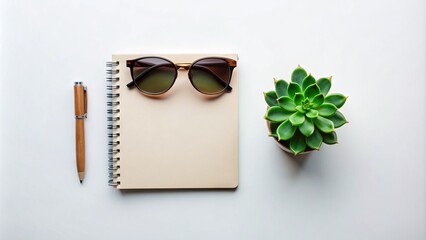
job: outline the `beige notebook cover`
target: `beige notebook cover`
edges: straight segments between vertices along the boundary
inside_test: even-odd
[[[109,133],[110,141],[110,184],[119,189],[153,189],[176,188],[236,188],[238,183],[238,63],[233,72],[230,84],[233,90],[211,100],[193,88],[188,78],[188,72],[179,70],[177,79],[172,87],[163,98],[158,99],[145,96],[136,89],[130,89],[125,85],[132,81],[129,68],[126,67],[126,60],[155,55],[134,54],[128,55],[117,54],[112,56],[112,62],[118,62],[118,66],[111,66],[111,73],[112,84],[109,88],[113,98],[108,110],[111,129]],[[237,60],[237,54],[164,54],[157,55],[168,59],[175,63],[188,63],[207,56],[225,57]]]

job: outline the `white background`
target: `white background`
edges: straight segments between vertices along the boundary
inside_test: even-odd
[[[426,61],[426,4],[423,0],[277,1],[167,1],[55,1],[3,1],[0,6],[0,80],[0,128],[0,239],[307,239],[426,239],[425,93]],[[107,186],[107,158],[105,72],[104,62],[114,53],[143,53],[238,53],[240,85],[240,185],[236,191],[143,191],[121,192]],[[268,136],[263,116],[266,108],[261,92],[273,89],[273,77],[287,79],[299,63],[316,77],[333,75],[332,92],[340,92],[350,96],[342,111],[350,122],[338,130],[339,145],[323,146],[321,151],[295,159],[281,151]],[[85,82],[89,92],[89,115],[86,123],[87,173],[83,186],[78,181],[75,165],[73,83],[77,79]]]

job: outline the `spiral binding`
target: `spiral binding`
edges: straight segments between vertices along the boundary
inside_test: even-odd
[[[120,77],[116,76],[120,70],[115,68],[120,64],[117,60],[116,62],[106,62],[106,70],[107,78],[106,76],[107,85],[106,87],[107,93],[106,95],[108,99],[107,104],[107,119],[108,123],[107,127],[108,131],[108,175],[109,179],[108,184],[111,186],[116,187],[120,185],[120,151],[119,147],[120,143],[119,139],[120,135],[119,131],[120,127],[119,123],[120,119],[119,115],[120,111],[119,107],[120,103],[117,99],[120,95],[119,91],[120,87],[118,82]]]

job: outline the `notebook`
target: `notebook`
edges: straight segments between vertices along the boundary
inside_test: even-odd
[[[163,54],[159,55],[151,54],[115,54],[107,65],[108,126],[109,148],[109,184],[118,189],[170,189],[183,188],[187,189],[198,188],[237,188],[238,181],[238,67],[234,69],[230,84],[233,90],[215,98],[208,98],[194,89],[188,78],[188,72],[179,70],[177,79],[172,87],[163,98],[153,98],[145,96],[136,89],[130,89],[125,85],[132,81],[130,70],[126,66],[126,61],[146,56],[158,56],[166,58],[174,62],[191,63],[198,59],[205,57],[225,57],[237,60],[237,54]]]

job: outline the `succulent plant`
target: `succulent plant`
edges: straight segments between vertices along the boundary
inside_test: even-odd
[[[293,72],[291,76],[291,83],[284,80],[275,80],[275,91],[271,91],[264,93],[265,100],[269,107],[264,118],[270,123],[270,136],[275,138],[291,150],[296,155],[305,151],[314,149],[318,150],[323,142],[327,144],[333,144],[337,143],[337,136],[334,130],[344,125],[347,121],[342,113],[337,110],[343,106],[346,101],[347,97],[341,94],[337,93],[328,94],[331,87],[331,77],[316,80],[312,75],[307,73],[302,67],[298,66]]]

